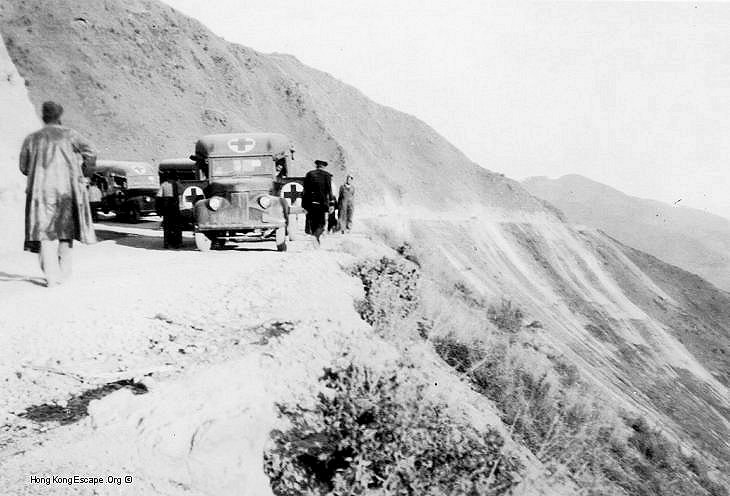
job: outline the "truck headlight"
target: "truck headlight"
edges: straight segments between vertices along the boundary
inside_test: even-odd
[[[271,198],[268,196],[263,196],[259,198],[258,202],[260,206],[264,209],[268,209],[270,207],[271,203]]]
[[[214,211],[218,210],[221,206],[223,202],[223,198],[216,196],[214,196],[209,199],[208,204],[209,208]]]

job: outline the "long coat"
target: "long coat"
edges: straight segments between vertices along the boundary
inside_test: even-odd
[[[92,243],[96,241],[82,166],[93,166],[96,154],[90,144],[77,132],[61,125],[51,124],[26,137],[21,150],[19,164],[20,170],[27,178],[25,220],[25,250],[38,251],[40,241],[62,239],[75,239],[85,243]]]
[[[306,175],[303,182],[302,207],[307,211],[305,232],[311,234],[320,235],[324,228],[326,221],[326,215],[330,206],[334,203],[334,198],[332,192],[332,175],[326,171],[319,169],[309,171]]]

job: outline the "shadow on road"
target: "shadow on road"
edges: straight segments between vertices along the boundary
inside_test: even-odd
[[[45,287],[46,283],[44,278],[17,274],[8,273],[0,271],[0,282],[25,282],[36,285]]]
[[[97,238],[101,241],[113,241],[118,245],[147,250],[168,251],[168,250],[164,248],[162,239],[158,237],[129,234],[123,234],[97,231]],[[194,246],[184,246],[178,250],[190,251],[194,250]]]
[[[167,249],[163,247],[163,241],[162,232],[156,227],[149,227],[151,223],[141,224],[105,224],[96,223],[95,228],[98,241],[113,241],[118,245],[148,250],[169,251],[197,251],[191,233],[184,233],[183,247],[176,249]],[[247,243],[228,244],[221,249],[211,251],[233,251],[276,252],[276,248],[273,242],[251,242]]]

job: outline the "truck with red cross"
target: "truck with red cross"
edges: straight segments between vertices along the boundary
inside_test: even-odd
[[[178,229],[193,231],[196,246],[199,250],[222,249],[229,243],[261,241],[274,241],[277,251],[287,251],[287,240],[292,240],[294,228],[289,229],[289,214],[301,211],[302,177],[287,177],[294,154],[290,140],[282,134],[268,133],[207,134],[197,141],[194,154],[187,159],[162,160],[159,165],[161,184],[170,183],[179,208]]]

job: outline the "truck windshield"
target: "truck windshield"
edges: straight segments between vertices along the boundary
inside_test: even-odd
[[[211,173],[211,177],[227,177],[250,176],[269,175],[273,174],[274,161],[269,157],[229,157],[223,158],[210,159]]]
[[[133,175],[129,175],[127,178],[127,186],[129,189],[138,188],[155,188],[159,187],[159,181],[158,176],[150,175],[141,175],[137,176]]]

